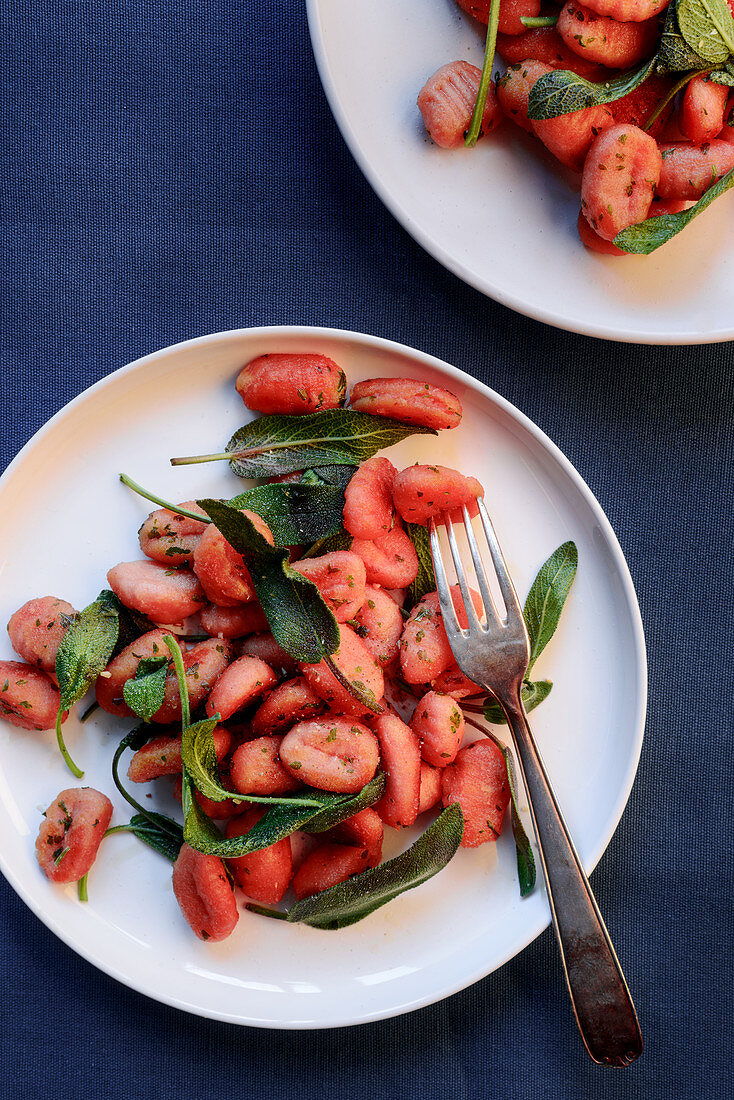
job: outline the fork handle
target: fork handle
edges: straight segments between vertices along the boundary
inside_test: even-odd
[[[588,1052],[594,1061],[604,1066],[625,1066],[642,1054],[643,1044],[636,1012],[621,968],[589,883],[571,839],[554,795],[519,696],[502,701],[514,738],[537,837],[554,926],[560,948],[565,975],[577,1023]]]

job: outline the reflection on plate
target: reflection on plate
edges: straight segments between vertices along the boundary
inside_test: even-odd
[[[135,534],[148,508],[116,479],[121,470],[170,499],[233,495],[241,484],[224,466],[169,467],[170,454],[214,451],[247,419],[232,382],[242,364],[265,351],[311,350],[331,355],[350,378],[403,374],[446,385],[461,396],[466,414],[460,428],[440,436],[411,438],[389,452],[395,464],[439,459],[479,477],[520,592],[525,593],[540,563],[560,542],[573,537],[579,548],[580,570],[559,630],[537,671],[556,683],[550,697],[534,714],[534,728],[586,869],[593,868],[608,843],[629,795],[641,746],[646,684],[644,645],[636,599],[622,553],[601,509],[577,473],[543,434],[503,399],[458,370],[421,353],[376,338],[331,330],[270,328],[216,334],[159,351],[116,372],[71,402],[32,439],[0,480],[0,508],[10,533],[0,571],[0,622],[29,597],[55,593],[81,608],[97,594],[112,563],[140,556]],[[550,921],[543,889],[520,901],[512,837],[504,834],[497,845],[461,852],[443,873],[351,928],[328,932],[274,922],[243,912],[233,937],[220,945],[199,942],[183,922],[170,888],[170,864],[126,833],[107,838],[90,876],[88,905],[78,903],[75,887],[53,887],[36,866],[33,843],[43,809],[72,779],[59,758],[53,732],[29,735],[0,722],[0,866],[21,897],[57,935],[96,966],[150,997],[202,1015],[256,1026],[303,1028],[352,1024],[397,1014],[437,1000],[486,975],[526,946]],[[73,716],[65,727],[68,749],[86,771],[84,782],[111,794],[110,763],[113,749],[129,726],[98,712],[82,727]],[[116,796],[113,824],[129,820],[129,807]],[[12,657],[8,639],[0,643],[0,657]]]
[[[665,247],[650,257],[602,257],[581,246],[576,229],[580,195],[539,143],[508,122],[474,150],[445,151],[431,144],[414,102],[428,75],[449,61],[463,59],[481,67],[484,41],[476,23],[449,0],[355,0],[307,0],[311,37],[321,78],[337,123],[360,168],[379,196],[408,232],[443,265],[471,285],[505,305],[547,323],[576,332],[614,339],[664,344],[711,342],[734,338],[734,224],[731,195],[722,198]]]

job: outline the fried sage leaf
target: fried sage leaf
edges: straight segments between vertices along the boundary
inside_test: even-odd
[[[333,409],[302,416],[264,415],[247,424],[233,435],[223,452],[217,454],[171,459],[173,465],[228,459],[234,472],[242,478],[265,478],[309,468],[333,465],[357,466],[380,450],[391,446],[414,434],[437,434],[434,430],[347,409]]]
[[[652,58],[636,68],[602,83],[594,83],[568,70],[554,70],[541,76],[532,87],[529,96],[528,119],[540,121],[565,115],[585,108],[604,105],[618,100],[643,84],[655,69],[656,59]]]
[[[323,806],[308,822],[303,828],[307,833],[321,833],[333,828],[354,815],[373,805],[381,799],[385,791],[386,785],[386,774],[379,770],[358,794],[342,796],[340,801],[333,801]]]
[[[153,658],[143,658],[140,662],[133,678],[126,681],[123,687],[123,695],[125,703],[136,715],[148,722],[164,702],[168,661],[166,657],[155,657]]]
[[[138,838],[173,862],[177,859],[183,840],[183,828],[169,818],[156,812],[150,812],[146,815],[137,814],[133,816],[127,828]]]
[[[216,500],[204,499],[197,502],[211,518],[228,542],[245,560],[260,602],[275,639],[294,659],[307,663],[317,663],[338,648],[340,637],[336,620],[314,584],[290,566],[286,549],[273,548],[256,529],[250,520],[235,508]]]
[[[396,857],[317,894],[296,903],[288,912],[288,922],[305,923],[312,927],[333,930],[354,924],[401,894],[420,885],[435,875],[449,863],[458,849],[463,835],[464,819],[459,803],[452,803],[407,851]]]
[[[525,680],[522,685],[521,692],[522,701],[526,711],[530,712],[547,698],[551,691],[553,684],[550,680],[536,681]],[[484,706],[484,716],[488,722],[497,725],[506,725],[507,721],[502,708],[491,696],[487,696]]]
[[[734,186],[734,168],[710,186],[696,204],[688,209],[675,214],[661,215],[649,218],[623,230],[614,238],[614,244],[625,252],[637,254],[649,255],[679,233],[714,201]]]
[[[676,13],[676,0],[672,0],[666,9],[664,26],[656,55],[656,73],[680,73],[707,68],[707,61],[690,47],[681,33],[678,24]]]
[[[103,600],[97,599],[75,617],[62,638],[57,654],[55,668],[60,694],[60,704],[56,720],[56,734],[60,751],[68,767],[78,779],[84,774],[71,759],[64,742],[61,721],[63,714],[83,696],[109,662],[117,640],[119,624],[117,612]]]
[[[238,509],[248,509],[263,518],[270,528],[277,546],[287,546],[312,543],[318,539],[335,534],[341,527],[344,504],[344,490],[339,486],[322,482],[313,484],[303,483],[262,485],[246,491],[229,501],[230,505]]]
[[[102,600],[97,599],[80,613],[72,622],[62,639],[56,658],[56,670],[61,698],[61,709],[66,710],[83,696],[109,662],[118,634],[118,614]]]
[[[156,628],[155,624],[141,613],[126,607],[112,591],[105,589],[100,592],[97,601],[102,603],[118,616],[118,636],[112,653],[112,657],[116,656],[125,648],[144,634]]]
[[[298,797],[270,800],[274,803],[246,835],[229,839],[224,837],[194,798],[191,780],[185,770],[184,781],[185,840],[193,847],[202,852],[225,858],[234,858],[268,847],[298,830],[321,832],[331,828],[378,801],[383,795],[386,781],[384,773],[379,773],[356,795],[337,794],[306,788],[298,792]],[[246,796],[246,801],[252,801],[251,796]]]
[[[524,607],[524,616],[530,639],[531,649],[528,673],[556,630],[562,610],[576,574],[578,563],[578,552],[576,546],[571,540],[559,546],[541,567],[532,585]]]
[[[683,37],[691,49],[710,63],[719,64],[726,62],[734,51],[734,20],[726,0],[677,0],[676,15],[678,26]]]
[[[734,87],[734,62],[729,61],[723,69],[711,72],[709,78],[711,82],[723,85],[730,87]]]

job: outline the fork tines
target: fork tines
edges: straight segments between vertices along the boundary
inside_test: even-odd
[[[435,520],[431,519],[429,529],[431,548],[439,597],[447,630],[467,636],[471,633],[481,631],[486,634],[494,627],[522,619],[522,611],[495,532],[482,497],[477,499],[478,512],[506,613],[501,617],[491,591],[485,567],[467,506],[461,508],[464,529],[482,602],[486,626],[482,625],[471,594],[451,512],[444,512],[440,523],[445,526],[449,546],[468,621],[468,630],[462,630],[454,606],[440,547],[438,526]]]

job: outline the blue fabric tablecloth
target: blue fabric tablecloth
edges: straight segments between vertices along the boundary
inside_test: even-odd
[[[0,458],[3,466],[46,419],[83,388],[133,358],[181,339],[226,328],[269,323],[310,323],[363,330],[414,345],[468,369],[531,416],[567,454],[597,494],[619,536],[639,594],[649,647],[651,703],[641,765],[628,809],[592,880],[638,1004],[647,1050],[627,1071],[607,1072],[591,1065],[576,1034],[550,931],[495,974],[449,1000],[401,1018],[352,1029],[305,1033],[259,1031],[206,1021],[154,1003],[102,975],[54,938],[1,879],[0,980],[4,991],[0,1096],[215,1098],[234,1096],[434,1100],[440,1097],[565,1100],[608,1098],[729,1097],[732,1046],[731,661],[732,611],[732,345],[677,349],[616,345],[556,331],[503,309],[462,284],[422,251],[384,209],[357,170],[330,116],[312,59],[303,7],[292,0],[139,4],[29,1],[18,8],[5,0],[2,81],[8,120],[2,145],[2,388]]]

